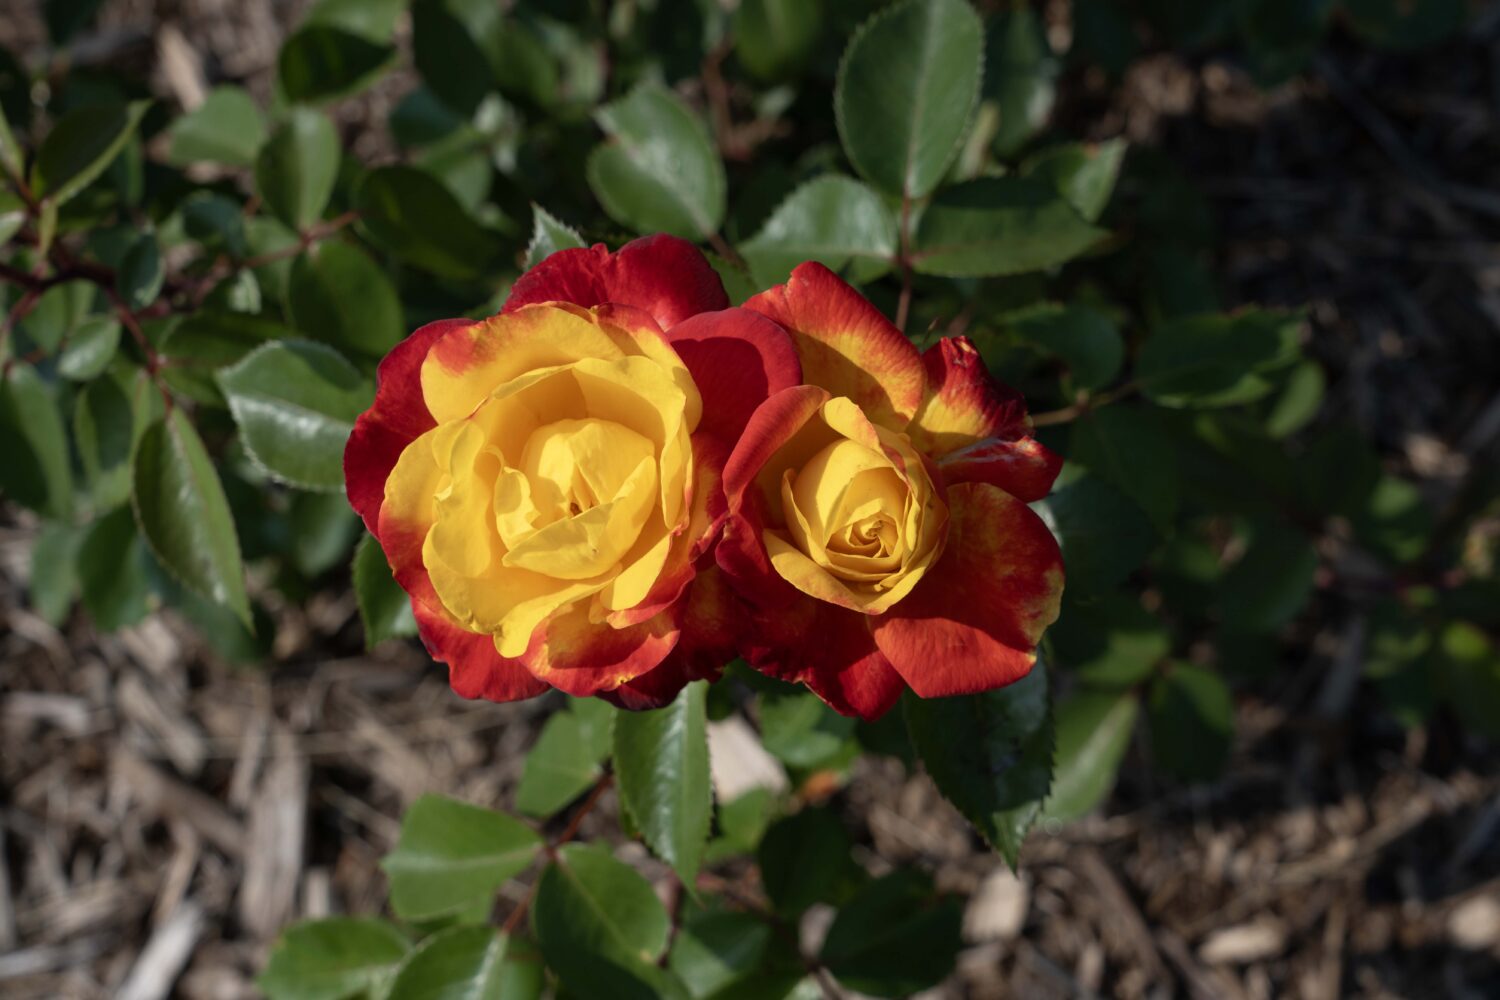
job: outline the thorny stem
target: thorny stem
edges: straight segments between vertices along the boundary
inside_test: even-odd
[[[612,773],[607,773],[598,780],[588,796],[578,808],[561,834],[544,849],[549,858],[555,858],[556,851],[575,837],[585,818],[595,807],[615,781]],[[507,916],[501,928],[501,933],[509,935],[520,925],[535,897],[540,881],[539,877],[531,885],[526,895]]]

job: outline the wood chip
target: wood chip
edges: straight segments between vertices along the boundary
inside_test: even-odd
[[[718,801],[732,801],[752,789],[765,788],[774,793],[781,793],[790,786],[784,769],[765,749],[759,737],[746,720],[737,715],[723,720],[710,723],[707,728],[712,779]]]
[[[1271,958],[1281,954],[1286,945],[1287,931],[1284,925],[1274,919],[1261,919],[1248,923],[1220,929],[1210,934],[1199,948],[1199,958],[1210,964],[1246,964]]]
[[[117,994],[115,1000],[162,1000],[169,995],[173,985],[187,963],[204,929],[204,915],[200,907],[191,902],[185,902],[164,922],[157,927]]]
[[[1019,876],[1003,863],[996,866],[971,898],[966,908],[963,923],[964,938],[969,942],[1008,941],[1018,936],[1024,925],[1030,906],[1030,885],[1028,879]]]
[[[293,914],[302,867],[309,775],[306,761],[296,750],[294,739],[285,730],[277,729],[272,738],[273,755],[250,813],[249,849],[238,909],[242,921],[261,939],[271,939]]]
[[[216,800],[132,755],[123,751],[117,753],[113,761],[113,778],[128,785],[144,807],[166,817],[180,819],[195,829],[205,840],[233,858],[244,856],[245,830],[243,824]]]

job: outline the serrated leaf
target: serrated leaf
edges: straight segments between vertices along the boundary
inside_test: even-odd
[[[1060,71],[1059,61],[1051,50],[1041,18],[1031,7],[1021,6],[1000,12],[990,23],[986,36],[986,68],[982,102],[992,108],[999,123],[991,143],[998,156],[1009,156],[1019,149],[1046,124],[1056,99],[1056,79]]]
[[[244,574],[233,518],[217,474],[199,436],[182,410],[174,408],[161,420],[148,427],[137,446],[133,462],[132,505],[143,535],[158,561],[190,590],[233,611],[248,627],[251,620]]]
[[[886,192],[913,198],[925,196],[935,188],[958,153],[977,102],[982,72],[982,24],[971,7],[960,0],[908,0],[871,17],[852,38],[840,63],[835,92],[835,111],[839,134],[850,161],[861,175]]]
[[[649,1000],[686,995],[681,985],[655,965],[667,946],[671,919],[647,881],[600,846],[570,843],[559,850],[557,858],[542,874],[531,913],[533,928],[547,964],[570,991],[580,996]]]
[[[1057,762],[1052,789],[1043,809],[1046,817],[1066,821],[1088,814],[1105,799],[1114,786],[1119,768],[1129,744],[1139,710],[1139,699],[1134,692],[1079,691],[1059,703],[1056,709]]]
[[[270,1000],[340,1000],[380,993],[410,950],[411,944],[399,930],[380,919],[333,917],[297,923],[287,929],[276,942],[256,983]]]
[[[1069,458],[1121,490],[1146,512],[1158,530],[1164,534],[1170,531],[1177,510],[1180,490],[1177,448],[1159,416],[1159,409],[1116,404],[1085,414],[1076,421],[1073,428]]]
[[[1092,390],[1109,384],[1119,372],[1126,358],[1124,341],[1114,321],[1105,313],[1085,305],[1062,305],[1047,303],[1005,316],[1003,322],[1007,330],[1041,352],[1056,357],[1066,365],[1076,388]]]
[[[30,568],[27,584],[28,598],[35,613],[54,627],[61,626],[80,591],[77,558],[84,536],[80,530],[59,522],[46,522],[36,536],[30,555]]]
[[[339,139],[332,123],[325,114],[309,108],[292,108],[261,148],[255,162],[255,184],[270,209],[282,222],[299,231],[322,216],[331,195],[338,172],[340,153]]]
[[[283,43],[277,59],[277,79],[282,92],[291,102],[314,102],[350,95],[369,85],[395,56],[395,48],[331,24],[309,23],[300,28]]]
[[[510,816],[441,796],[425,795],[413,803],[404,815],[397,847],[380,862],[390,880],[392,909],[405,920],[424,920],[453,913],[492,897],[501,885],[531,863],[543,846],[541,838],[528,827]]]
[[[343,452],[356,418],[373,402],[374,390],[366,378],[337,352],[323,345],[305,341],[280,341],[259,347],[240,361],[220,371],[217,378],[249,453],[273,476],[300,488],[337,491],[343,488]]]
[[[780,204],[757,233],[738,248],[758,285],[768,286],[785,281],[793,268],[804,261],[816,260],[834,270],[846,272],[848,279],[857,284],[874,280],[889,270],[898,250],[897,222],[881,197],[865,185],[850,178],[832,175],[818,178],[799,187]]]
[[[1084,220],[1065,199],[1047,184],[1034,179],[1014,177],[987,177],[950,186],[939,192],[921,215],[913,242],[912,263],[918,272],[950,277],[967,277],[1013,275],[1055,267],[1080,255],[1109,234]]]
[[[526,251],[526,265],[528,269],[534,267],[548,256],[564,249],[585,247],[587,245],[577,231],[562,222],[539,205],[532,203],[533,221],[533,233]]]
[[[859,871],[852,859],[849,837],[837,817],[826,809],[808,807],[771,825],[761,839],[757,852],[762,883],[777,913],[793,917],[816,903],[837,901],[847,886],[859,876]]]
[[[1029,675],[1007,687],[971,696],[936,699],[905,698],[905,714],[914,749],[940,791],[1014,867],[1024,838],[1039,816],[1041,805],[1050,788],[1053,769],[1054,731],[1049,698],[1048,670],[1039,656]]]
[[[130,507],[122,505],[94,521],[86,530],[78,551],[77,568],[82,603],[97,629],[105,633],[136,624],[146,616],[151,589],[146,549]]]
[[[687,918],[673,940],[667,966],[684,984],[693,998],[719,997],[725,989],[748,979],[761,969],[772,941],[771,927],[761,917],[746,913],[724,912],[695,913]]]
[[[1067,587],[1075,594],[1094,594],[1109,590],[1140,566],[1156,545],[1158,537],[1150,519],[1140,507],[1114,487],[1094,475],[1081,474],[1056,491],[1037,507],[1059,540],[1068,574]]]
[[[406,331],[401,304],[395,290],[383,269],[358,248],[342,242],[330,241],[295,259],[289,276],[287,302],[293,323],[307,335],[355,353],[381,358],[405,336]]]
[[[782,693],[768,691],[759,700],[759,719],[763,742],[767,751],[788,765],[803,768],[815,766],[839,753],[854,733],[857,720],[834,712],[821,699],[807,692]]]
[[[374,243],[407,263],[437,275],[462,280],[472,280],[484,274],[496,261],[501,250],[493,234],[479,226],[440,180],[417,168],[393,165],[368,172],[356,191],[355,204],[360,213],[360,227]]]
[[[161,375],[173,391],[197,402],[223,407],[228,406],[215,380],[219,370],[240,360],[253,350],[268,342],[296,338],[296,331],[279,323],[258,317],[222,311],[201,311],[172,324],[159,339],[159,353],[163,361]]]
[[[687,684],[670,706],[652,711],[620,713],[613,727],[614,759],[621,799],[651,849],[675,868],[685,884],[693,885],[708,837],[712,807],[706,727],[706,681]]]
[[[1157,328],[1145,342],[1138,357],[1135,375],[1147,396],[1162,405],[1173,407],[1217,407],[1249,402],[1269,394],[1275,386],[1263,375],[1297,361],[1300,317],[1278,312],[1254,310],[1234,315],[1198,315],[1170,321]]]
[[[260,109],[244,89],[236,86],[221,86],[213,89],[200,106],[173,122],[169,129],[168,162],[182,167],[202,161],[237,167],[248,167],[254,164],[258,151],[267,138],[267,127]]]
[[[16,502],[58,520],[67,520],[73,509],[73,485],[67,436],[53,393],[29,364],[18,364],[6,371],[0,381],[0,435],[6,442],[5,459],[0,462],[0,492]]]
[[[882,997],[906,997],[935,986],[953,972],[962,940],[963,904],[955,897],[936,893],[930,876],[913,869],[900,869],[866,884],[838,911],[821,948],[820,960],[841,983],[863,994]]]
[[[56,206],[68,201],[100,176],[121,152],[135,131],[150,105],[150,101],[139,101],[128,104],[91,105],[76,109],[62,116],[41,144],[31,169],[30,187],[34,197],[45,200]]]
[[[547,720],[536,743],[526,755],[525,767],[516,794],[516,809],[524,814],[539,817],[552,816],[596,783],[604,773],[602,764],[611,751],[613,710],[607,703],[588,698],[574,702],[570,710],[556,713]]]
[[[695,241],[716,233],[725,216],[726,184],[723,165],[704,125],[671,93],[655,83],[640,84],[625,96],[596,110],[595,119],[610,139],[593,150],[587,162],[588,182],[611,219],[640,233],[665,232]]]
[[[1053,147],[1042,152],[1026,163],[1022,174],[1047,182],[1064,197],[1087,222],[1096,222],[1102,214],[1114,189],[1127,146],[1122,138],[1095,144],[1070,143]]]
[[[533,1000],[541,996],[544,980],[541,964],[526,948],[503,933],[486,926],[449,928],[427,939],[405,959],[392,980],[384,1000]]]
[[[353,584],[361,619],[365,630],[367,650],[387,638],[415,636],[417,629],[409,597],[395,580],[380,545],[373,536],[366,534],[357,545],[351,572]]]

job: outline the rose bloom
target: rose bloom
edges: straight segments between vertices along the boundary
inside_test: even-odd
[[[636,241],[612,255],[602,246],[555,253],[518,280],[501,314],[482,321],[452,320],[425,325],[393,349],[380,365],[376,400],[357,422],[344,456],[349,500],[380,543],[401,586],[409,593],[421,636],[434,658],[449,664],[451,686],[461,695],[507,702],[555,687],[576,696],[600,695],[631,709],[664,705],[691,679],[715,676],[732,651],[741,618],[709,552],[726,512],[721,479],[722,463],[753,412],[770,394],[798,383],[795,355],[786,333],[756,313],[730,308],[721,283],[700,252],[682,240],[659,236]]]
[[[839,712],[873,719],[888,710],[908,687],[921,698],[974,693],[1010,684],[1029,673],[1041,633],[1058,615],[1064,572],[1057,541],[1027,503],[1046,496],[1062,462],[1032,438],[1023,399],[993,381],[967,338],[944,338],[922,354],[874,306],[824,266],[806,262],[785,283],[750,299],[744,308],[764,314],[791,333],[805,383],[773,394],[755,411],[726,465],[723,477],[729,512],[716,560],[752,609],[740,646],[744,656],[764,673],[805,684]]]

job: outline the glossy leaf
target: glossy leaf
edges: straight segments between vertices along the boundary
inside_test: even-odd
[[[277,79],[282,92],[292,102],[315,102],[351,94],[369,85],[395,54],[395,48],[334,25],[313,23],[302,26],[283,43],[277,62]]]
[[[1171,651],[1172,639],[1165,624],[1142,607],[1137,595],[1107,591],[1084,603],[1073,601],[1065,593],[1062,619],[1047,634],[1059,664],[1090,687],[1116,689],[1134,686],[1149,677],[1154,667]]]
[[[1027,676],[1007,687],[973,696],[935,699],[905,698],[905,715],[915,751],[939,790],[1014,867],[1024,838],[1039,816],[1041,804],[1050,789],[1053,767],[1054,731],[1048,692],[1048,672],[1040,657]]]
[[[1230,316],[1196,316],[1164,323],[1146,341],[1138,358],[1136,377],[1146,394],[1161,405],[1176,407],[1207,407],[1233,405],[1251,401],[1272,392],[1273,385],[1262,374],[1293,363],[1298,356],[1299,317],[1271,311],[1250,311]]]
[[[826,809],[808,807],[771,825],[761,840],[757,855],[763,885],[777,912],[786,916],[795,916],[816,903],[836,901],[859,872],[852,859],[849,837],[838,818]]]
[[[218,380],[250,455],[275,478],[306,489],[337,490],[343,489],[343,451],[356,419],[373,401],[373,387],[353,366],[327,346],[304,341],[280,341],[260,347],[218,374]]]
[[[303,229],[321,217],[329,201],[339,167],[340,144],[332,123],[323,113],[307,108],[292,108],[262,147],[255,163],[256,185],[270,210],[283,222],[294,229]]]
[[[585,247],[586,243],[577,232],[537,204],[532,203],[533,233],[526,251],[526,267],[531,268],[553,253],[564,249]]]
[[[90,313],[97,296],[96,288],[89,282],[81,280],[69,280],[53,285],[44,292],[21,322],[21,326],[28,338],[46,353],[54,352]]]
[[[790,766],[803,768],[816,766],[837,754],[853,734],[857,720],[837,714],[816,696],[806,692],[789,693],[766,693],[759,701],[759,720],[765,749]]]
[[[0,107],[0,175],[7,175],[11,178],[21,178],[24,174],[24,159],[20,146],[16,139],[3,107]],[[0,66],[0,73],[3,73],[3,66]]]
[[[160,293],[165,276],[161,253],[155,235],[149,232],[144,232],[131,242],[122,259],[116,277],[116,291],[131,309],[140,310],[154,302]]]
[[[874,185],[891,194],[914,198],[925,196],[935,188],[958,153],[978,98],[983,60],[981,23],[972,8],[961,0],[907,0],[875,15],[851,38],[839,68],[835,92],[835,114],[843,147],[856,170]]]
[[[1060,305],[1048,303],[1005,316],[1004,323],[1007,330],[1041,352],[1056,357],[1066,365],[1075,387],[1092,390],[1105,386],[1115,378],[1124,363],[1125,349],[1124,341],[1114,321],[1105,313],[1085,305]]]
[[[380,994],[412,947],[406,937],[386,921],[368,918],[333,917],[297,923],[287,929],[277,941],[256,983],[270,1000],[343,1000],[369,994]]]
[[[123,505],[94,521],[86,530],[78,551],[77,568],[82,603],[97,629],[107,632],[137,624],[148,612],[151,586],[148,574],[148,556],[138,527],[129,507]]]
[[[367,648],[372,648],[385,639],[395,637],[410,637],[416,635],[416,625],[408,594],[396,583],[380,544],[367,533],[357,545],[351,571],[352,579],[360,615],[365,631]]]
[[[553,815],[596,783],[604,773],[602,765],[611,751],[613,710],[607,703],[593,699],[573,700],[569,710],[555,713],[548,718],[536,743],[526,756],[525,766],[516,795],[516,810],[531,816],[544,817]]]
[[[27,219],[27,209],[24,201],[17,195],[0,187],[0,248],[4,247],[21,229]]]
[[[1052,790],[1043,809],[1047,817],[1066,821],[1078,818],[1090,812],[1104,800],[1114,786],[1121,762],[1128,747],[1139,710],[1139,700],[1134,692],[1077,691],[1056,706],[1057,760]]]
[[[440,276],[470,281],[485,273],[498,257],[500,249],[493,235],[478,225],[440,181],[419,169],[401,166],[379,168],[366,175],[356,193],[356,208],[361,212],[360,225],[374,243],[407,263]]]
[[[451,108],[465,115],[472,115],[486,96],[497,88],[489,57],[480,39],[487,40],[500,30],[503,13],[497,5],[456,0],[417,0],[412,5],[412,46],[415,66],[430,91]]]
[[[726,183],[723,165],[705,127],[673,94],[656,84],[641,84],[621,98],[596,110],[594,117],[609,139],[590,154],[587,165],[588,182],[610,218],[641,233],[665,232],[692,240],[701,240],[717,231],[725,215]]]
[[[670,918],[648,882],[628,866],[612,857],[602,845],[568,844],[559,850],[556,859],[542,874],[531,912],[534,931],[548,967],[555,971],[569,991],[579,996],[646,1000],[685,996],[685,990],[667,973],[655,966],[669,940]]]
[[[1087,413],[1075,421],[1069,458],[1119,489],[1139,505],[1164,535],[1170,531],[1178,506],[1180,488],[1177,447],[1156,409],[1126,404],[1116,404]]]
[[[76,528],[57,522],[45,522],[36,536],[31,551],[27,587],[29,603],[36,614],[55,628],[61,626],[79,594],[80,586],[77,561],[84,535]]]
[[[382,357],[407,334],[401,305],[394,288],[382,268],[354,245],[330,240],[295,259],[289,277],[287,301],[293,323],[307,335],[353,353]]]
[[[124,149],[151,104],[148,100],[127,104],[88,105],[69,112],[60,118],[40,146],[31,169],[30,185],[33,196],[58,205],[71,199],[101,175]]]
[[[171,325],[161,337],[159,352],[163,360],[162,377],[173,390],[197,402],[222,407],[228,406],[215,379],[219,370],[240,360],[253,350],[271,341],[296,338],[296,331],[270,320],[230,312],[204,310]]]
[[[784,282],[795,265],[814,259],[845,275],[855,284],[873,280],[890,270],[898,248],[896,219],[880,196],[860,182],[831,174],[803,184],[777,207],[758,232],[738,248],[760,287]]]
[[[1056,79],[1060,71],[1058,61],[1048,44],[1045,27],[1036,11],[1026,6],[1019,6],[1002,12],[991,21],[987,33],[983,101],[997,120],[991,145],[1000,156],[1010,156],[1046,124],[1056,99]]]
[[[821,949],[820,960],[841,983],[861,993],[881,997],[905,997],[937,985],[953,972],[962,943],[961,928],[964,908],[957,898],[935,893],[930,876],[913,869],[901,869],[865,884],[837,913]]]
[[[1108,234],[1084,220],[1067,200],[1048,185],[1032,178],[984,178],[948,187],[938,193],[919,220],[913,247],[913,266],[922,273],[954,277],[970,277],[1018,274],[1054,267],[1079,256]]]
[[[1061,545],[1068,574],[1067,586],[1074,594],[1099,593],[1112,588],[1142,564],[1157,542],[1158,536],[1144,511],[1120,491],[1096,476],[1083,474],[1054,491],[1042,508]]]
[[[685,884],[693,885],[708,837],[712,808],[706,728],[706,682],[688,684],[668,707],[651,711],[620,713],[613,726],[614,759],[621,799],[651,849],[675,868]]]
[[[93,379],[100,375],[115,357],[121,337],[121,327],[118,320],[107,316],[94,316],[83,321],[73,332],[66,346],[58,358],[58,373],[69,380],[82,382]]]
[[[0,381],[0,438],[6,442],[4,461],[0,461],[0,493],[22,505],[58,520],[67,520],[73,509],[73,485],[67,435],[52,391],[30,365],[22,364],[10,368]]]
[[[1256,633],[1273,632],[1286,624],[1299,613],[1311,597],[1319,556],[1308,538],[1300,529],[1280,524],[1266,523],[1255,527],[1243,556],[1225,574],[1221,582],[1220,599],[1224,620],[1239,630]]]
[[[421,943],[403,962],[391,982],[384,1000],[536,1000],[542,993],[544,978],[541,965],[525,946],[489,926],[460,926],[441,931]]]
[[[794,78],[806,67],[814,51],[823,23],[823,0],[742,0],[735,10],[732,29],[739,61],[752,76],[762,81],[773,82]]]
[[[267,138],[267,126],[259,107],[243,88],[232,86],[220,86],[211,91],[200,106],[173,122],[169,130],[168,161],[181,167],[200,162],[210,162],[236,167],[248,167],[254,164],[258,151]]]
[[[1114,189],[1127,146],[1123,138],[1096,144],[1071,143],[1049,148],[1026,163],[1023,174],[1050,183],[1087,222],[1095,222],[1100,218]]]
[[[684,983],[693,998],[717,997],[724,990],[748,979],[761,968],[772,940],[771,926],[753,914],[729,912],[697,913],[687,918],[673,940],[667,967]]]
[[[395,849],[380,862],[390,880],[391,906],[405,920],[423,920],[458,912],[492,897],[505,881],[526,868],[542,848],[541,838],[525,824],[503,814],[437,795],[425,795],[412,804],[404,815],[399,839]]]
[[[1206,781],[1218,776],[1228,761],[1233,733],[1233,704],[1228,688],[1218,675],[1206,669],[1178,663],[1170,671],[1156,679],[1151,688],[1148,707],[1152,752],[1156,764],[1164,770],[1190,781]]]

